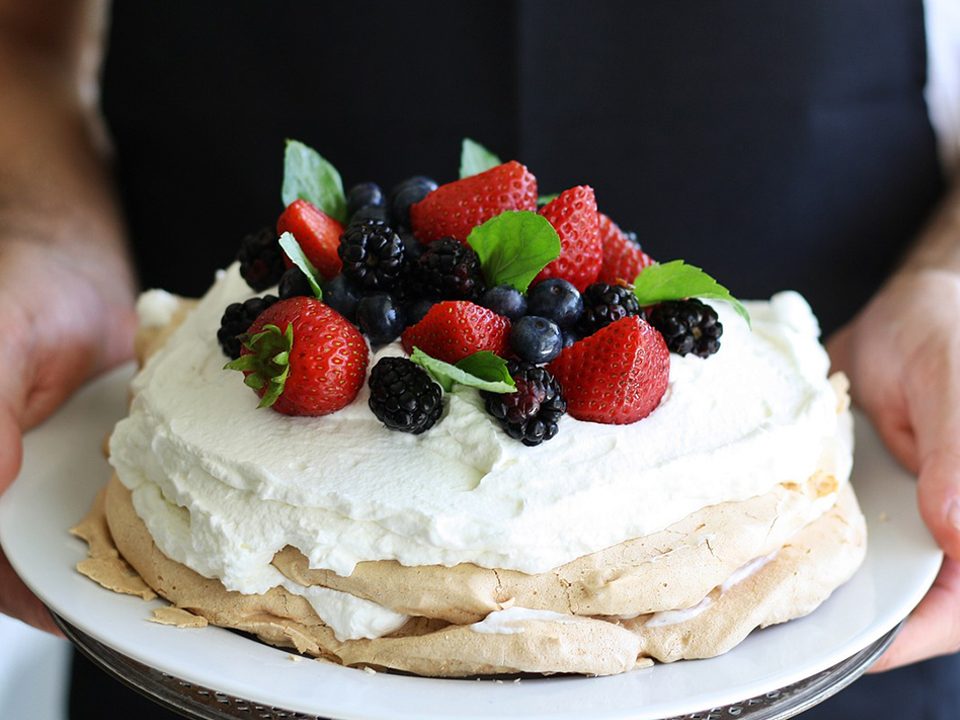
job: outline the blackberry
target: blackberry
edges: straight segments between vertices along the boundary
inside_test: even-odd
[[[503,394],[481,391],[487,411],[500,423],[507,435],[529,446],[535,446],[554,437],[557,432],[559,419],[566,411],[566,402],[562,395],[559,383],[547,369],[525,362],[510,361],[507,367],[516,384],[516,392]]]
[[[601,282],[597,282],[587,287],[582,296],[584,308],[576,327],[577,332],[582,338],[591,335],[606,326],[624,317],[633,316],[640,314],[640,307],[631,287],[619,285],[611,285]]]
[[[405,257],[405,250],[403,241],[391,227],[382,221],[372,219],[349,224],[341,238],[338,253],[343,263],[342,273],[360,290],[389,290],[396,284],[403,268]]]
[[[242,239],[236,258],[240,264],[240,273],[252,289],[258,292],[265,290],[278,282],[286,269],[283,260],[283,254],[278,242],[276,232],[271,227],[264,227],[255,233],[249,234]]]
[[[239,338],[243,335],[261,313],[278,301],[278,297],[271,295],[251,298],[242,303],[233,303],[227,306],[222,316],[217,337],[225,355],[236,360],[241,355],[241,342]]]
[[[378,419],[390,429],[417,434],[424,432],[436,423],[442,412],[442,395],[440,386],[433,382],[424,370],[406,358],[394,357],[384,357],[373,367],[368,382],[370,391],[369,406]]]
[[[473,249],[452,238],[442,238],[428,245],[418,260],[414,278],[423,297],[438,300],[477,300],[486,289],[481,270],[479,258]]]
[[[696,299],[675,301],[666,301],[654,306],[649,312],[649,321],[663,336],[670,351],[682,356],[691,353],[703,358],[710,356],[719,350],[723,329],[716,312],[712,307]]]

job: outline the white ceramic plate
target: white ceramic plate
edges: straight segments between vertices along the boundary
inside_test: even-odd
[[[509,682],[445,680],[368,673],[321,662],[292,662],[290,654],[216,627],[186,631],[145,621],[157,604],[108,592],[73,571],[85,553],[85,545],[66,533],[82,516],[109,472],[100,450],[104,436],[125,410],[130,368],[124,368],[88,385],[57,415],[26,438],[26,458],[20,477],[0,501],[0,543],[27,584],[56,612],[89,635],[140,662],[198,684],[265,705],[347,720],[456,718],[589,718],[642,720],[690,713],[756,696],[807,678],[849,657],[886,633],[910,612],[934,580],[942,557],[916,512],[914,481],[892,461],[867,423],[859,417],[854,481],[870,530],[869,549],[863,569],[809,617],[754,633],[730,653],[710,660],[681,662],[604,678],[550,678]]]

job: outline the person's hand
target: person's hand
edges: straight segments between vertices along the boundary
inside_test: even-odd
[[[887,652],[875,664],[871,671],[880,671],[960,650],[960,331],[960,275],[945,270],[913,269],[902,271],[891,280],[850,324],[838,331],[827,344],[835,369],[845,371],[850,376],[853,398],[869,416],[888,448],[904,466],[918,475],[918,500],[922,517],[946,556],[937,580]]]
[[[88,258],[80,247],[75,258],[51,245],[4,240],[0,245],[0,312],[4,318],[0,357],[0,465],[0,494],[17,476],[22,457],[22,433],[44,420],[84,381],[130,356],[134,326],[129,275],[116,259],[101,253]],[[51,632],[58,632],[45,608],[14,573],[6,557],[0,551],[0,611]]]

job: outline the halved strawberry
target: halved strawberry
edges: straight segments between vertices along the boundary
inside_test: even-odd
[[[611,285],[623,281],[632,284],[641,271],[654,263],[653,259],[642,250],[639,245],[630,239],[626,235],[613,220],[601,212],[599,216],[599,230],[602,248],[602,266],[597,280]]]
[[[228,364],[227,368],[242,371],[246,382],[262,399],[261,404],[288,415],[324,415],[337,411],[352,402],[365,381],[369,350],[365,340],[354,326],[333,309],[314,298],[298,296],[277,302],[261,313],[246,332],[249,338],[243,345],[240,358]]]
[[[547,367],[561,384],[569,415],[581,420],[609,424],[626,424],[635,422],[649,415],[658,405],[667,387],[669,372],[669,352],[661,334],[638,315],[621,319],[568,347]]]
[[[536,210],[537,190],[536,179],[525,166],[515,161],[510,161],[481,173],[440,186],[410,208],[411,226],[416,236],[425,244],[444,237],[453,237],[464,243],[473,228],[505,211],[512,210]]]
[[[597,206],[593,189],[588,186],[576,186],[565,191],[541,209],[540,214],[546,218],[556,230],[561,242],[561,255],[544,268],[534,279],[533,284],[549,278],[561,278],[570,282],[581,292],[596,280],[602,264],[602,250],[599,233],[599,224]]]
[[[453,364],[476,352],[485,350],[503,356],[507,353],[510,324],[508,319],[469,301],[445,301],[434,305],[420,322],[406,329],[401,336],[403,348],[409,355],[415,346],[430,356]]]
[[[309,260],[326,279],[331,279],[341,272],[342,263],[338,255],[338,249],[343,227],[339,222],[324,213],[306,200],[297,199],[288,206],[280,216],[277,223],[277,231],[278,235],[288,232],[292,233]],[[285,255],[284,260],[287,268],[294,266]]]

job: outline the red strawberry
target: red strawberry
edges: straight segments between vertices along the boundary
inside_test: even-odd
[[[580,420],[610,424],[626,424],[635,422],[649,415],[658,405],[667,387],[669,371],[669,351],[660,333],[638,316],[630,316],[621,319],[568,347],[547,367],[561,385],[570,415]]]
[[[338,249],[343,228],[339,222],[324,213],[306,200],[297,199],[286,208],[279,218],[277,224],[277,233],[291,232],[309,260],[326,279],[331,279],[341,272],[342,263],[338,255]],[[285,255],[284,260],[287,268],[294,266]]]
[[[654,260],[643,251],[638,245],[625,235],[618,225],[602,212],[599,215],[599,229],[602,248],[602,265],[597,281],[609,284],[616,284],[620,281],[625,281],[632,284],[641,270],[653,264]]]
[[[244,345],[239,359],[229,364],[229,368],[244,371],[246,383],[263,399],[260,405],[269,405],[275,410],[284,414],[316,416],[332,413],[351,403],[364,383],[368,359],[368,348],[360,332],[336,311],[314,298],[299,296],[277,302],[259,315],[247,331],[250,338]]]
[[[588,186],[578,186],[565,191],[539,211],[556,230],[561,242],[561,254],[541,271],[534,280],[534,284],[549,278],[561,278],[567,280],[581,291],[596,280],[602,264],[602,250],[599,233],[597,206],[594,191]]]
[[[512,210],[536,210],[537,192],[536,179],[525,166],[515,161],[510,161],[481,173],[440,186],[410,208],[411,226],[416,236],[425,244],[444,237],[453,237],[464,243],[473,228],[505,211]]]
[[[476,352],[486,350],[502,356],[507,353],[510,324],[508,319],[469,301],[445,301],[434,305],[420,322],[404,331],[401,337],[403,348],[409,354],[416,347],[431,356],[449,363],[454,363]]]

